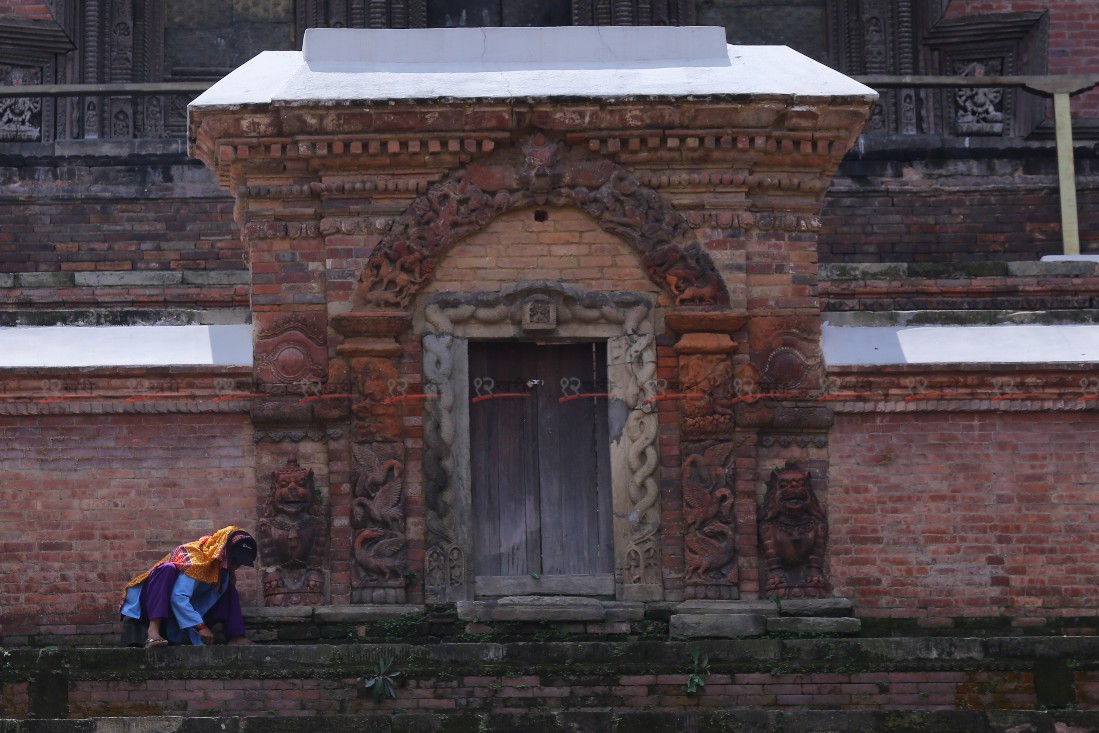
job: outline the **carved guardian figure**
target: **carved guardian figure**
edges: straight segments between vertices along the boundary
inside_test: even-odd
[[[788,467],[772,472],[764,500],[764,510],[760,525],[760,532],[767,575],[765,595],[775,598],[824,598],[830,589],[824,573],[823,564],[828,537],[826,516],[810,484],[810,473],[806,471]]]
[[[289,459],[285,466],[274,474],[269,498],[258,527],[264,565],[264,596],[268,606],[315,605],[324,603],[324,586],[323,557],[327,531],[327,518],[321,507],[315,485],[313,471],[300,466],[296,459]]]

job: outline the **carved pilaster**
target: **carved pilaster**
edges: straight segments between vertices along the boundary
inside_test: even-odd
[[[411,320],[405,313],[381,313],[374,315],[350,314],[333,318],[332,326],[347,338],[336,352],[349,361],[353,391],[351,501],[352,553],[353,557],[351,601],[355,603],[406,603],[406,588],[412,575],[408,560],[407,514],[405,484],[405,453],[400,412],[394,398],[400,393],[399,359],[403,349],[395,339],[407,328]]]

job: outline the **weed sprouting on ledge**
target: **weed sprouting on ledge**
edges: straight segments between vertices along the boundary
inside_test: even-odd
[[[703,656],[698,648],[691,650],[692,664],[692,671],[688,677],[687,686],[687,694],[698,694],[705,685],[705,675],[709,673],[709,660],[708,655]]]
[[[374,676],[364,680],[364,687],[370,690],[375,703],[379,703],[386,699],[393,699],[397,697],[396,691],[395,678],[399,676],[401,672],[392,672],[391,668],[394,662],[393,658],[382,658],[377,663]]]

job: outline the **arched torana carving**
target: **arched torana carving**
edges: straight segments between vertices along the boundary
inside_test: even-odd
[[[433,276],[438,259],[457,241],[484,228],[499,215],[524,207],[541,205],[576,206],[588,214],[605,230],[621,238],[640,255],[650,278],[664,290],[670,302],[676,305],[715,306],[728,305],[728,293],[722,279],[702,246],[695,240],[685,219],[655,191],[640,184],[627,170],[605,159],[592,160],[538,134],[517,149],[503,152],[500,161],[470,165],[431,187],[394,223],[369,258],[361,276],[358,298],[367,308],[404,309]]]

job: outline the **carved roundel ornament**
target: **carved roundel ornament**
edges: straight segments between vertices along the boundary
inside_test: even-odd
[[[809,363],[797,349],[791,346],[781,346],[770,352],[764,367],[764,379],[773,386],[788,389],[802,386],[809,368]]]
[[[290,384],[304,380],[315,381],[325,381],[327,377],[327,353],[324,314],[299,314],[271,318],[257,317],[259,332],[254,352],[257,381],[264,384]]]

